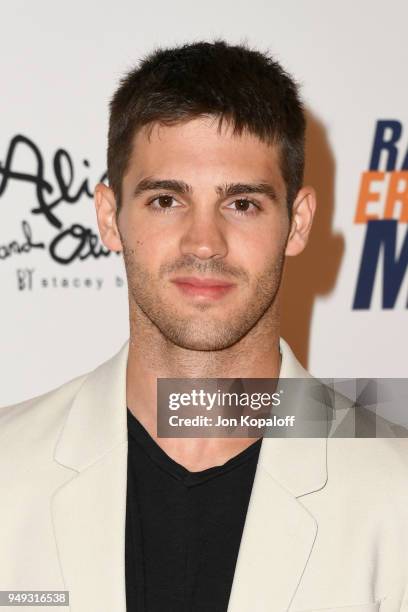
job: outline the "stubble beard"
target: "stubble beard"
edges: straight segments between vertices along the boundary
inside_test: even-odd
[[[277,325],[277,297],[282,277],[284,262],[283,252],[250,284],[255,288],[242,299],[234,301],[224,308],[220,304],[204,303],[197,303],[187,311],[187,307],[182,304],[184,298],[180,296],[181,309],[173,299],[167,303],[159,289],[164,284],[141,266],[137,260],[133,249],[124,248],[123,253],[128,285],[131,326],[136,332],[143,327],[155,327],[160,333],[163,340],[184,349],[199,351],[217,351],[229,348],[241,340],[250,332],[261,336]],[[231,289],[232,293],[240,289]]]

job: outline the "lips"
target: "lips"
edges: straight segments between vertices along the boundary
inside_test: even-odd
[[[171,280],[184,295],[191,298],[202,299],[219,299],[226,295],[229,291],[235,287],[235,284],[230,283],[222,279],[189,277],[179,277]]]
[[[186,284],[190,285],[194,287],[229,287],[233,285],[232,283],[225,281],[221,279],[207,278],[208,279],[203,278],[191,277],[178,277],[171,281],[180,284]]]

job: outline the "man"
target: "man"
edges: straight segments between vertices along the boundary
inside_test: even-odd
[[[94,194],[100,235],[107,248],[123,252],[129,289],[130,340],[109,362],[45,395],[2,410],[0,589],[69,590],[72,612],[172,611],[219,612],[334,610],[366,612],[408,610],[408,451],[405,439],[287,438],[236,437],[184,438],[157,436],[157,379],[162,378],[305,378],[309,377],[279,334],[279,290],[285,256],[299,255],[307,243],[316,206],[314,189],[303,186],[305,120],[297,87],[281,66],[265,54],[219,41],[156,51],[124,78],[111,103],[108,155],[109,187],[99,183]],[[342,427],[352,411],[343,403]]]

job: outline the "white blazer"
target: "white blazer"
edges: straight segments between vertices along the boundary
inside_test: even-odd
[[[334,438],[264,438],[261,449],[234,577],[228,612],[337,612],[395,612],[408,609],[408,438],[349,439]],[[90,373],[79,377],[44,395],[0,410],[0,590],[69,590],[70,607],[36,607],[34,610],[84,612],[126,612],[124,560],[127,462],[126,378],[128,346],[127,342],[116,355]],[[285,341],[281,339],[282,365],[281,378],[308,376]],[[28,608],[9,606],[3,610],[18,611]]]

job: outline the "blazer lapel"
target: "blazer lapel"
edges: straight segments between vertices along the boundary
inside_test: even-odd
[[[70,611],[75,612],[99,612],[103,610],[115,610],[115,612],[126,612],[124,549],[125,516],[126,508],[126,468],[127,446],[124,442],[81,473],[56,493],[53,503],[53,520],[58,551],[65,587],[70,592]]]
[[[298,502],[293,496],[278,485],[263,469],[258,469],[240,547],[229,604],[228,612],[267,612],[287,610],[295,593],[313,546],[317,532],[317,525],[315,520]]]
[[[54,459],[62,465],[72,470],[73,477],[69,482],[58,489],[52,500],[52,515],[58,555],[66,589],[70,591],[70,611],[75,612],[99,612],[103,610],[126,612],[125,573],[125,532],[127,465],[126,385],[126,371],[128,348],[127,342],[115,357],[103,364],[88,376],[73,402],[55,450]]]
[[[323,436],[327,428],[325,406],[318,406],[313,400],[308,406],[319,419],[313,421],[320,424],[323,437],[296,437],[296,431],[292,433],[290,438],[264,438],[262,445],[239,552],[228,608],[228,612],[282,612],[289,609],[318,536],[317,521],[301,502],[302,497],[323,488],[327,481],[326,455],[327,451],[327,437]],[[281,338],[282,360],[280,378],[312,378],[297,361],[288,345]],[[301,396],[297,396],[294,412],[308,409]],[[300,425],[303,434],[304,423]]]

